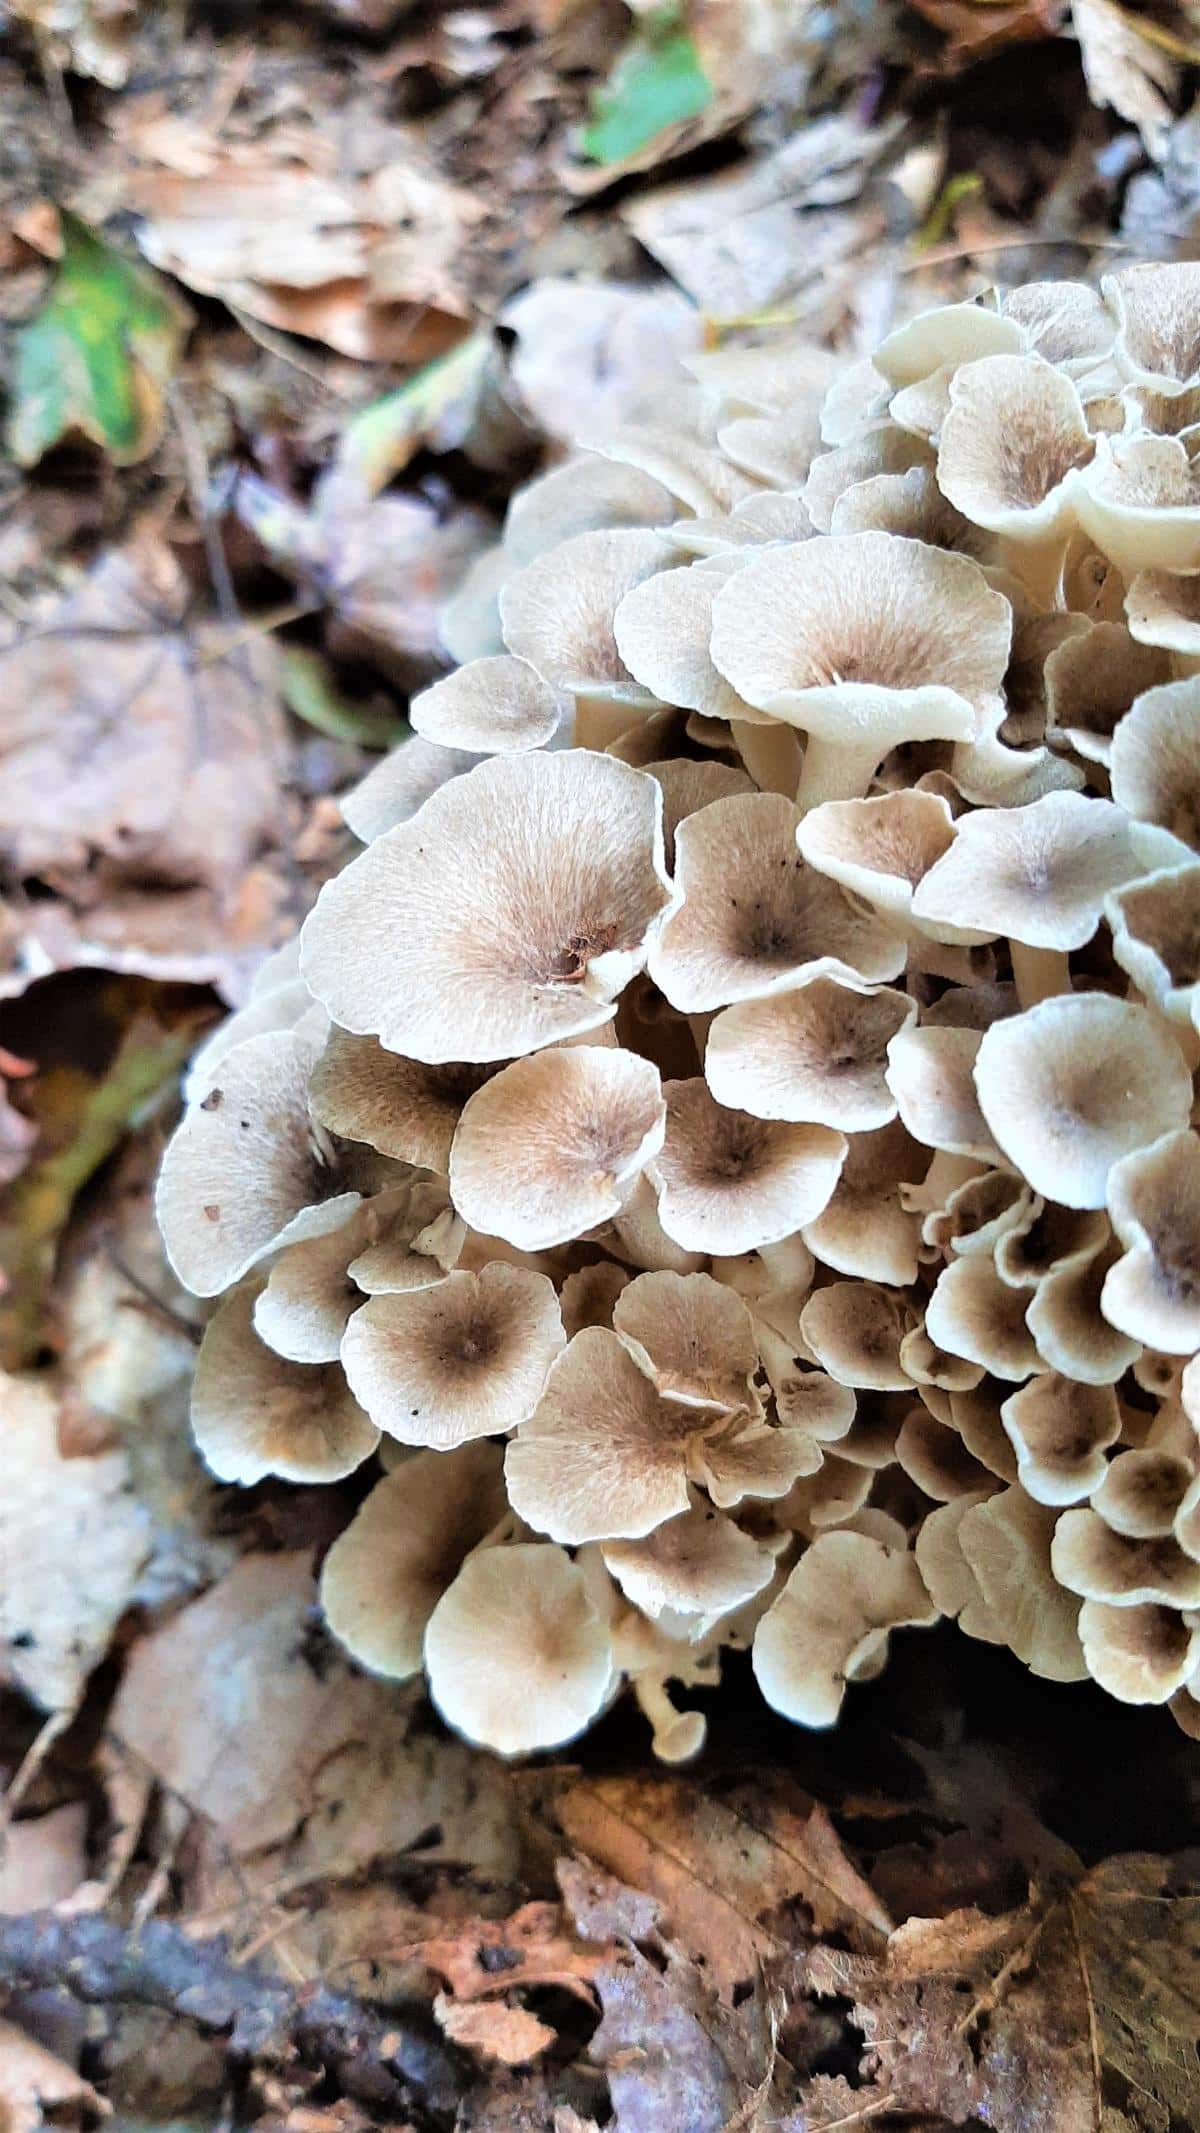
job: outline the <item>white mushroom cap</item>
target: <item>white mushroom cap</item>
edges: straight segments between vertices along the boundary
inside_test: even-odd
[[[1181,1689],[1200,1662],[1200,1624],[1171,1608],[1149,1604],[1137,1607],[1113,1606],[1097,1600],[1087,1600],[1079,1612],[1079,1632],[1089,1672],[1102,1688],[1122,1703],[1143,1705],[1166,1703]]]
[[[1186,1123],[1191,1105],[1191,1078],[1177,1046],[1149,1011],[1097,992],[1049,999],[1018,1016],[995,1024],[983,1036],[975,1066],[976,1089],[987,1124],[1002,1150],[1039,1193],[1073,1208],[1104,1206],[1109,1171],[1122,1157]]]
[[[1112,930],[1114,958],[1131,977],[1141,993],[1173,1022],[1195,1021],[1200,991],[1200,859],[1188,864],[1165,868],[1123,886],[1106,899],[1106,915]]]
[[[296,976],[249,994],[245,1004],[219,1024],[192,1055],[182,1086],[183,1100],[188,1107],[201,1101],[221,1078],[222,1063],[237,1046],[251,1036],[292,1029],[315,1004],[303,980]]]
[[[668,1236],[687,1250],[731,1255],[782,1240],[818,1214],[832,1195],[847,1151],[842,1134],[821,1125],[764,1121],[717,1104],[703,1079],[666,1084],[667,1124],[664,1144],[647,1169],[659,1193],[659,1218]]]
[[[920,381],[945,365],[957,367],[993,355],[1018,352],[1026,343],[1019,321],[1005,316],[989,305],[971,301],[929,307],[892,331],[872,356],[873,365],[895,389]]]
[[[552,738],[568,706],[566,701],[524,661],[505,653],[470,661],[411,699],[409,716],[415,732],[440,745],[472,754],[518,753],[543,746]]]
[[[919,1222],[904,1206],[900,1186],[918,1181],[928,1165],[928,1157],[897,1119],[875,1131],[855,1133],[850,1139],[847,1157],[832,1197],[820,1214],[803,1228],[804,1240],[819,1260],[836,1271],[872,1281],[903,1285],[915,1280],[918,1269]]]
[[[479,1272],[455,1271],[434,1287],[371,1298],[350,1319],[342,1344],[342,1362],[351,1388],[377,1427],[400,1442],[443,1450],[513,1429],[533,1412],[565,1337],[553,1284],[543,1275],[496,1262]]]
[[[309,1090],[309,1107],[316,1122],[342,1137],[366,1143],[392,1158],[445,1175],[454,1132],[464,1105],[491,1072],[490,1067],[458,1063],[430,1066],[385,1050],[374,1038],[355,1036],[334,1025],[313,1070]]]
[[[835,963],[829,972],[814,968],[794,989],[726,1008],[712,1023],[705,1054],[705,1075],[716,1099],[758,1117],[824,1124],[848,1133],[876,1129],[896,1115],[896,1102],[885,1078],[889,1042],[917,1017],[916,1003],[897,991],[871,987]]]
[[[730,511],[740,500],[754,493],[760,484],[731,463],[715,445],[704,442],[694,426],[691,433],[673,423],[644,421],[617,428],[600,437],[585,439],[587,448],[640,470],[668,488],[674,497],[699,517]]]
[[[447,1722],[468,1739],[508,1757],[562,1745],[581,1733],[607,1702],[613,1679],[613,1656],[608,1628],[591,1602],[583,1572],[561,1549],[538,1543],[486,1548],[468,1557],[453,1583],[435,1606],[425,1634],[425,1665],[432,1697]]]
[[[536,1251],[573,1239],[618,1213],[648,1161],[662,1146],[667,1114],[658,1068],[633,1052],[592,1044],[543,1051],[514,1062],[481,1087],[464,1107],[450,1153],[450,1189],[455,1206],[471,1227],[503,1238],[525,1250]]]
[[[866,799],[827,802],[811,810],[797,828],[797,844],[807,862],[886,915],[897,925],[906,925],[911,915],[914,892],[927,873],[948,852],[955,835],[954,819],[946,799],[928,791],[900,790]]]
[[[843,1385],[880,1390],[907,1390],[912,1383],[899,1358],[900,1345],[915,1319],[906,1297],[874,1283],[837,1281],[811,1293],[800,1316],[801,1333],[816,1360],[829,1375]],[[839,1455],[848,1456],[846,1436],[839,1441]]]
[[[351,1313],[363,1302],[363,1292],[348,1272],[349,1266],[370,1246],[409,1199],[408,1187],[400,1187],[366,1200],[337,1232],[286,1247],[275,1259],[254,1307],[254,1326],[258,1336],[283,1357],[299,1363],[335,1362],[339,1356],[342,1336]]]
[[[1066,280],[1039,280],[1005,291],[1001,303],[1002,315],[1021,327],[1025,345],[1070,376],[1084,376],[1100,367],[1111,352],[1115,335],[1114,320],[1097,290],[1084,283]]]
[[[983,1033],[972,1028],[936,1026],[901,1029],[889,1043],[886,1079],[907,1132],[920,1144],[991,1164],[1001,1164],[1004,1160],[979,1106],[973,1075]]]
[[[1171,662],[1165,650],[1139,641],[1125,628],[1116,622],[1101,622],[1082,632],[1076,631],[1057,644],[1045,661],[1045,732],[1066,743],[1088,760],[1108,765],[1111,757],[1113,731],[1139,694],[1171,680]]]
[[[802,729],[810,736],[801,791],[806,805],[861,792],[885,755],[901,742],[922,739],[970,740],[987,706],[998,697],[1009,655],[1012,610],[972,560],[884,533],[868,532],[761,551],[724,584],[713,606],[712,661],[747,701]]]
[[[806,1551],[755,1632],[752,1665],[761,1690],[772,1707],[798,1723],[818,1727],[834,1724],[848,1681],[874,1670],[892,1628],[929,1625],[938,1618],[912,1554],[890,1549],[866,1535],[844,1531],[820,1535]]]
[[[1174,574],[1164,571],[1143,570],[1133,576],[1125,595],[1125,608],[1131,635],[1144,644],[1188,655],[1200,653],[1200,576]]]
[[[354,1471],[374,1450],[380,1434],[355,1401],[337,1366],[302,1366],[281,1358],[258,1337],[252,1324],[256,1285],[250,1282],[234,1290],[218,1308],[206,1328],[198,1354],[192,1394],[192,1428],[200,1454],[218,1479],[249,1486],[272,1474],[293,1482],[332,1482]]]
[[[1081,526],[1127,580],[1143,571],[1188,572],[1200,568],[1200,487],[1185,448],[1176,438],[1143,435],[1130,438],[1099,437],[1095,457],[1072,496]]]
[[[505,642],[510,652],[524,660],[553,688],[579,695],[610,694],[630,703],[653,703],[653,697],[635,683],[621,657],[613,635],[613,617],[627,591],[672,561],[670,544],[642,527],[580,533],[530,563],[502,588],[500,603]]]
[[[688,1508],[687,1447],[700,1422],[694,1410],[662,1398],[614,1332],[588,1327],[576,1335],[553,1368],[538,1407],[507,1448],[506,1477],[510,1504],[529,1525],[569,1545],[615,1538],[641,1538]]]
[[[995,1169],[976,1173],[948,1191],[941,1206],[927,1213],[922,1224],[922,1240],[937,1252],[966,1256],[981,1254],[996,1259],[998,1274],[1007,1281],[1011,1277],[999,1266],[999,1250],[1010,1238],[1023,1236],[1033,1224],[1041,1203],[1024,1181],[1011,1172]],[[921,1202],[933,1196],[933,1187],[922,1187]]]
[[[1121,1416],[1112,1387],[1084,1385],[1054,1373],[1035,1377],[1005,1401],[1001,1409],[1002,1420],[1017,1453],[1019,1480],[1036,1502],[1057,1506],[1079,1502],[1101,1484],[1106,1471],[1106,1452],[1120,1437]]]
[[[1114,1384],[1137,1359],[1141,1345],[1109,1324],[1101,1313],[1101,1299],[1107,1274],[1119,1254],[1119,1246],[1112,1241],[1098,1256],[1077,1256],[1042,1278],[1026,1312],[1026,1322],[1047,1365],[1069,1377],[1090,1384]]]
[[[1114,351],[1122,375],[1165,396],[1181,393],[1200,383],[1200,332],[1197,328],[1197,304],[1200,299],[1200,269],[1193,261],[1134,265],[1102,279],[1100,290],[1118,320]]]
[[[737,548],[714,556],[706,562],[664,570],[638,584],[624,596],[613,620],[614,635],[621,656],[630,673],[660,701],[720,719],[755,718],[762,716],[744,704],[734,687],[714,668],[708,652],[712,612],[717,593],[730,575],[744,566],[747,550]]]
[[[443,747],[416,735],[385,756],[340,800],[342,814],[353,834],[366,844],[415,815],[430,795],[454,778],[476,767],[476,756],[461,750]]]
[[[960,1542],[960,1527],[968,1512],[988,1500],[992,1491],[986,1490],[955,1496],[928,1513],[915,1536],[914,1551],[921,1577],[942,1616],[956,1619],[963,1632],[978,1640],[998,1644],[1005,1642],[1001,1629],[992,1622],[978,1582],[964,1554]]]
[[[795,847],[799,812],[780,794],[756,793],[716,801],[680,823],[676,837],[676,882],[684,901],[650,946],[649,972],[671,1003],[685,1013],[704,1012],[738,1000],[759,998],[790,986],[807,967],[834,958],[869,980],[892,978],[904,967],[905,943],[877,917],[856,911],[840,889],[806,864]]]
[[[512,571],[511,558],[499,542],[474,557],[449,597],[442,602],[437,612],[437,634],[442,651],[456,663],[500,652],[503,648],[498,607],[499,592]]]
[[[966,518],[942,493],[932,466],[917,465],[902,473],[881,473],[853,483],[835,499],[830,517],[830,533],[841,535],[876,530],[922,541],[936,548],[960,552],[984,561],[994,544],[992,538]]]
[[[664,486],[638,469],[587,452],[573,454],[569,460],[516,490],[509,503],[504,522],[503,548],[512,568],[517,569],[580,533],[620,527],[651,528],[669,522],[675,514],[675,500]]]
[[[344,1029],[376,1036],[389,1049],[432,1064],[454,1058],[501,1059],[598,1026],[611,1018],[613,999],[644,959],[648,937],[672,901],[661,852],[661,795],[653,780],[609,757],[577,750],[489,760],[432,796],[416,818],[380,839],[324,888],[304,928],[302,952],[307,980]]]
[[[1134,833],[1144,851],[1147,864],[1161,867],[1189,861],[1200,846],[1200,676],[1145,691],[1118,725],[1113,736],[1111,771],[1114,798],[1136,821]]]
[[[435,1605],[455,1576],[464,1558],[506,1514],[501,1455],[496,1446],[475,1442],[448,1453],[424,1452],[410,1458],[376,1485],[326,1556],[320,1583],[321,1604],[330,1630],[362,1666],[388,1678],[404,1678],[421,1669],[424,1630]]]
[[[169,1260],[183,1285],[199,1295],[217,1295],[273,1250],[341,1228],[360,1203],[358,1184],[383,1183],[381,1173],[369,1182],[364,1165],[353,1162],[313,1125],[307,1104],[308,1080],[324,1039],[324,1017],[314,1013],[296,1027],[248,1038],[228,1054],[206,1096],[186,1113],[167,1148],[156,1186],[156,1214]]]
[[[608,1542],[603,1549],[605,1563],[630,1602],[655,1619],[667,1611],[689,1616],[722,1617],[760,1593],[771,1581],[776,1564],[770,1551],[697,1496],[684,1514],[665,1523],[643,1540]]]
[[[763,1362],[773,1391],[780,1422],[784,1427],[803,1431],[821,1444],[836,1442],[847,1434],[855,1418],[857,1402],[854,1388],[839,1383],[822,1370],[810,1367],[793,1352],[792,1346],[766,1327],[758,1328]]]
[[[909,428],[890,421],[875,424],[842,446],[818,455],[812,462],[801,495],[813,527],[824,533],[832,532],[834,515],[841,500],[883,477],[904,475],[916,466],[931,467],[933,457],[923,433],[911,434]]]
[[[1044,1367],[1026,1320],[1028,1294],[1001,1281],[990,1256],[976,1255],[955,1258],[942,1271],[926,1308],[926,1331],[937,1347],[980,1364],[994,1376],[1017,1382]]]
[[[750,1409],[756,1403],[750,1384],[759,1363],[752,1314],[734,1291],[704,1273],[686,1274],[661,1271],[643,1273],[623,1288],[613,1308],[612,1325],[622,1343],[664,1396],[690,1406],[725,1410]]]
[[[1112,1530],[1138,1540],[1165,1537],[1174,1532],[1177,1515],[1193,1480],[1192,1466],[1187,1458],[1168,1450],[1147,1447],[1118,1452],[1091,1495],[1092,1507]]]
[[[1061,1682],[1083,1679],[1087,1672],[1077,1633],[1078,1603],[1059,1583],[1051,1566],[1051,1543],[1055,1528],[1055,1511],[1034,1502],[1023,1489],[1013,1486],[972,1507],[958,1520],[958,1540],[965,1560],[983,1596],[987,1641],[1003,1642],[1039,1677]],[[976,1634],[969,1609],[958,1619],[968,1634]],[[1081,1515],[1067,1512],[1066,1519]]]
[[[1040,542],[1064,532],[1073,515],[1080,474],[1093,455],[1094,445],[1076,386],[1069,378],[1036,355],[993,355],[959,367],[950,383],[950,409],[941,427],[938,454],[938,482],[944,494],[969,519],[1018,543]]]
[[[676,832],[683,821],[718,800],[745,795],[754,790],[753,782],[745,770],[723,761],[709,759],[692,760],[682,756],[660,760],[650,759],[641,766],[662,788],[664,812],[663,825],[667,867],[674,867]]]
[[[1137,1539],[1114,1532],[1092,1508],[1076,1508],[1062,1513],[1054,1532],[1052,1563],[1055,1576],[1065,1588],[1087,1599],[1097,1599],[1122,1607],[1150,1604],[1192,1608],[1200,1606],[1200,1564],[1185,1553],[1173,1537]]]
[[[1126,1251],[1105,1277],[1101,1305],[1105,1318],[1128,1336],[1166,1353],[1189,1355],[1200,1349],[1200,1135],[1178,1130],[1133,1153],[1114,1166],[1108,1178],[1108,1205],[1113,1226]]]
[[[413,1177],[404,1192],[376,1196],[364,1209],[368,1234],[371,1238],[348,1263],[347,1275],[366,1295],[393,1294],[435,1285],[458,1263],[466,1244],[466,1227],[450,1205],[445,1181]],[[496,1247],[496,1256],[502,1256],[502,1247]]]
[[[1002,935],[1031,946],[1063,951],[1082,947],[1096,931],[1107,893],[1143,870],[1124,812],[1107,800],[1054,791],[1026,806],[974,810],[961,818],[953,844],[921,880],[913,899],[913,915],[920,921],[971,927],[983,938]]]

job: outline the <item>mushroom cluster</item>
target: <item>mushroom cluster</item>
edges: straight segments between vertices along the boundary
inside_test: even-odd
[[[397,1678],[421,1670],[449,1723],[506,1755],[573,1738],[630,1683],[667,1760],[696,1752],[705,1721],[675,1699],[745,1647],[769,1703],[811,1727],[834,1721],[847,1684],[880,1670],[892,1629],[948,1618],[1057,1682],[1090,1677],[1123,1702],[1166,1704],[1200,1737],[1200,1146],[1191,1122],[1200,1045],[1200,265],[1133,267],[1093,288],[1051,281],[916,316],[855,365],[790,339],[698,355],[677,387],[524,488],[444,624],[458,668],[412,703],[414,733],[344,803],[363,850],[323,891],[300,939],[196,1060],[159,1187],[160,1224],[178,1276],[217,1306],[195,1375],[195,1436],[217,1476],[337,1480],[378,1452],[382,1473],[325,1560],[321,1596],[331,1630],[366,1667]]]

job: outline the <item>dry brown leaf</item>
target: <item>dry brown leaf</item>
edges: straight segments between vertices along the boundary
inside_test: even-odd
[[[1135,14],[1111,0],[1072,0],[1072,18],[1089,96],[1094,104],[1113,108],[1119,116],[1137,127],[1149,155],[1156,160],[1162,152],[1173,116],[1173,102],[1178,90],[1181,70],[1179,62],[1143,33]]]
[[[45,2110],[53,2111],[55,2124],[76,2123],[107,2115],[112,2107],[68,2065],[7,2021],[0,2021],[0,2128],[3,2133],[34,2133],[45,2121]]]
[[[1058,33],[1068,0],[951,0],[911,0],[917,11],[946,37],[946,44],[938,56],[939,68],[948,72],[970,66],[1013,43],[1043,40]]]
[[[120,1450],[93,1457],[63,1458],[59,1446],[59,1403],[44,1378],[0,1375],[0,1423],[5,1449],[4,1486],[0,1494],[0,1680],[20,1689],[46,1711],[70,1710],[77,1702],[90,1671],[104,1653],[116,1623],[131,1600],[150,1549],[149,1521],[130,1493],[128,1463]]]
[[[396,1953],[417,1957],[445,1980],[459,2001],[493,1998],[519,1986],[554,1986],[592,2003],[591,1981],[612,1950],[582,1944],[565,1930],[558,1905],[531,1901],[506,1920],[470,1919],[455,1934],[425,1938]]]
[[[494,2001],[464,2002],[440,1993],[433,2002],[434,2014],[445,2036],[486,2063],[517,2067],[529,2064],[556,2040],[556,2032],[527,2009]]]
[[[427,163],[416,134],[393,127],[354,165],[354,129],[289,119],[242,141],[217,138],[202,125],[168,114],[134,114],[128,121],[117,115],[118,137],[135,164],[124,181],[124,203],[141,217],[138,238],[146,257],[190,287],[274,328],[320,341],[362,362],[421,362],[443,351],[460,333],[472,310],[462,275],[471,235],[484,210],[471,197],[449,184]]]
[[[894,1934],[882,1960],[873,1962],[822,1947],[807,1959],[810,1988],[854,2001],[851,2019],[865,2039],[867,2081],[855,2091],[860,2106],[914,2113],[1049,2133],[1163,2133],[1195,2123],[1200,2094],[1200,1889],[1170,1860],[1139,1854],[1109,1859],[1068,1890],[997,1919],[969,1909],[938,1919],[911,1919]],[[786,2133],[808,2133],[807,2107],[783,2122]]]
[[[62,1903],[76,1892],[86,1875],[87,1806],[82,1802],[70,1802],[45,1814],[16,1822],[5,1831],[0,1859],[0,1915],[20,1914]]]
[[[766,1787],[741,1786],[718,1797],[686,1779],[588,1779],[573,1785],[555,1801],[555,1814],[568,1839],[625,1885],[658,1902],[663,1933],[705,1964],[707,1979],[725,1999],[754,1977],[762,1964],[808,1935],[836,1932],[858,1947],[877,1948],[892,1927],[888,1914],[847,1857],[823,1809],[808,1802],[795,1806]],[[629,1931],[599,1905],[585,1914],[587,1931]]]
[[[619,2133],[732,2133],[734,2129],[754,2127],[771,2082],[774,2059],[774,2027],[771,2007],[760,1992],[734,2013],[717,1996],[698,1967],[668,1948],[663,1969],[632,1947],[619,1951],[597,1976],[604,2017],[589,2043],[589,2056],[605,2070]]]
[[[536,282],[507,305],[499,321],[518,336],[510,364],[513,381],[531,416],[548,436],[567,442],[597,434],[631,416],[640,398],[678,378],[678,362],[703,344],[703,323],[698,311],[675,290],[663,286],[647,288],[610,282],[548,278]]]

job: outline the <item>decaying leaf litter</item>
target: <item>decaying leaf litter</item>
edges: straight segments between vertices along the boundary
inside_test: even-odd
[[[736,1667],[711,1701],[731,1714],[702,1763],[680,1777],[647,1774],[644,1737],[620,1710],[572,1754],[514,1771],[450,1737],[420,1695],[356,1673],[316,1622],[314,1573],[362,1487],[222,1489],[196,1463],[185,1429],[202,1310],[163,1263],[148,1198],[184,1061],[352,849],[336,800],[403,731],[407,700],[480,625],[467,588],[512,486],[695,349],[796,324],[851,355],[922,305],[1028,275],[1089,274],[1125,255],[1196,257],[1195,16],[1112,4],[799,8],[716,0],[652,9],[581,0],[452,9],[334,0],[294,15],[90,0],[16,0],[1,48],[0,250],[8,460],[0,477],[0,977],[1,1405],[11,1453],[0,1511],[4,1859],[0,1863],[0,2098],[8,2123],[254,2124],[312,2133],[379,2125],[640,2133],[968,2124],[1173,2133],[1200,2123],[1195,1753],[1164,1718],[1035,1684],[984,1648],[899,1647],[887,1678],[855,1693],[836,1735],[796,1735],[753,1706]]]

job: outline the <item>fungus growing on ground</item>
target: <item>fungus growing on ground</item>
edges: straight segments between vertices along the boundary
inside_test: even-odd
[[[747,1646],[767,1699],[802,1724],[827,1725],[898,1634],[946,1616],[1047,1678],[1170,1709],[1200,1736],[1200,1156],[1194,1080],[1200,1045],[1200,565],[1200,268],[1133,268],[1095,289],[1051,282],[903,320],[872,361],[845,363],[765,325],[761,345],[694,355],[688,379],[527,485],[445,617],[456,666],[412,704],[415,734],[344,798],[345,819],[363,846],[192,1068],[157,1199],[166,1246],[182,1280],[218,1303],[201,1345],[193,1405],[197,1446],[222,1480],[340,1481],[375,1457],[382,1470],[326,1559],[321,1591],[329,1625],[360,1663],[394,1677],[423,1670],[449,1724],[505,1755],[570,1741],[628,1686],[666,1759],[697,1753],[706,1720],[671,1699]]]

